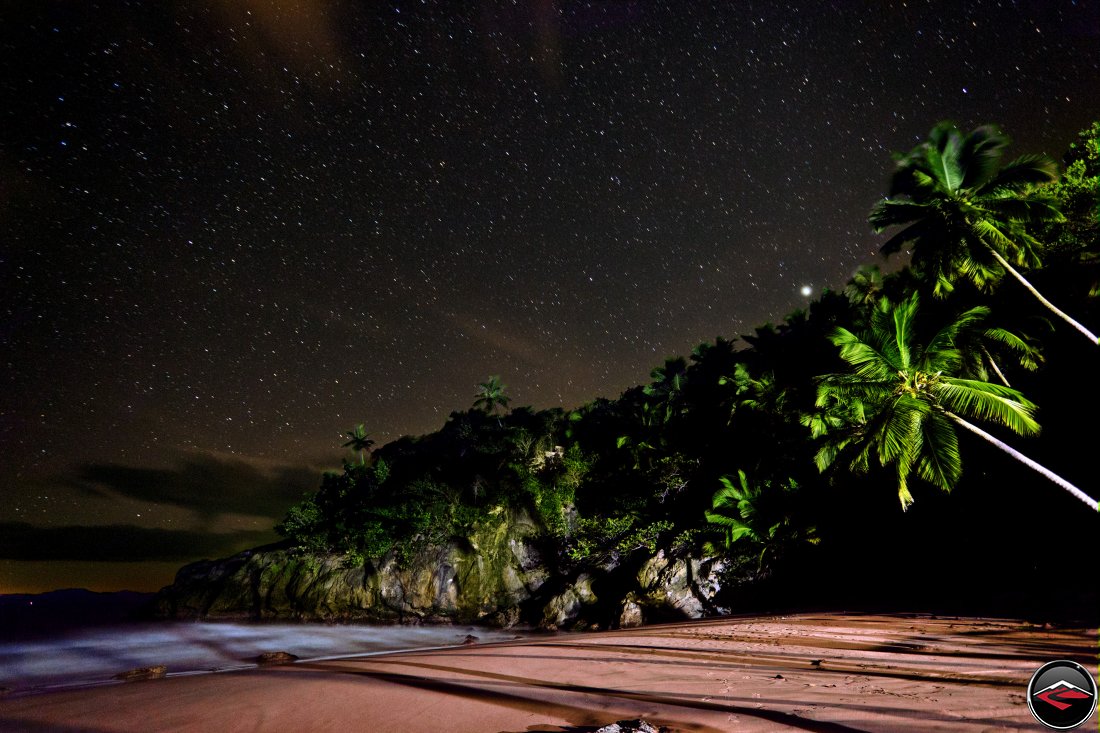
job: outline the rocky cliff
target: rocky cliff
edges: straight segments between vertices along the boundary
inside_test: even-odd
[[[226,559],[193,563],[180,570],[173,585],[164,588],[154,601],[158,615],[169,618],[223,620],[354,621],[410,623],[481,623],[498,626],[529,624],[551,629],[635,626],[648,621],[699,617],[722,612],[713,602],[720,587],[720,561],[665,557],[663,553],[636,563],[564,571],[542,557],[538,529],[528,516],[516,514],[479,528],[465,538],[423,548],[403,560],[392,554],[376,562],[353,562],[345,556],[309,554],[294,549],[264,548],[247,551]]]

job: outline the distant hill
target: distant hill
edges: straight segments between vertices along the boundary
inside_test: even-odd
[[[128,591],[102,593],[81,589],[65,589],[39,594],[20,594],[0,595],[0,640],[21,639],[30,636],[50,635],[74,629],[121,623],[141,617],[154,594]]]

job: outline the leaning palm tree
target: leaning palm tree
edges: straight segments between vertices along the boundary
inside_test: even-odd
[[[363,424],[359,424],[351,431],[344,434],[350,438],[342,447],[346,447],[359,454],[360,458],[360,465],[365,465],[365,460],[366,452],[374,445],[374,441],[368,437]]]
[[[881,250],[886,256],[912,244],[912,267],[933,285],[933,293],[941,297],[952,290],[956,280],[968,280],[981,290],[993,287],[1007,271],[1042,304],[1098,345],[1100,338],[1048,301],[1014,266],[1040,267],[1040,244],[1027,230],[1065,220],[1052,197],[1036,186],[1057,180],[1057,165],[1046,156],[1022,156],[1002,167],[998,165],[1009,140],[995,126],[982,126],[963,136],[953,123],[943,122],[934,127],[927,141],[898,159],[889,195],[874,206],[868,219],[877,233],[896,226],[905,227],[882,246]]]
[[[1096,510],[1098,501],[965,418],[997,423],[1020,435],[1036,435],[1040,428],[1034,417],[1035,405],[1011,387],[956,376],[966,365],[958,346],[959,335],[977,315],[971,310],[939,331],[923,347],[916,342],[914,324],[919,301],[916,294],[898,305],[884,299],[872,315],[869,332],[860,337],[841,327],[830,337],[853,371],[820,377],[817,405],[840,419],[810,421],[816,435],[827,439],[817,458],[821,470],[846,453],[854,470],[866,470],[873,456],[883,465],[895,464],[898,483],[898,495],[904,510],[914,501],[907,485],[912,474],[944,490],[950,490],[960,478],[962,469],[956,426],[978,435],[1045,476]]]
[[[504,394],[505,386],[501,381],[499,376],[490,376],[486,381],[478,385],[479,390],[473,405],[475,409],[481,409],[487,414],[493,413],[497,406],[506,409],[510,399]]]

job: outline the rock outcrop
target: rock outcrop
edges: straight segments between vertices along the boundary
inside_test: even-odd
[[[285,548],[271,547],[247,551],[226,559],[193,563],[179,570],[174,584],[163,589],[155,599],[155,613],[166,618],[224,620],[356,621],[390,623],[477,623],[505,627],[523,623],[547,629],[580,629],[635,626],[656,621],[695,618],[722,612],[713,601],[720,587],[720,561],[665,557],[663,551],[639,565],[590,569],[564,574],[540,556],[539,529],[525,514],[517,513],[477,529],[467,538],[421,549],[402,562],[392,553],[376,562],[353,563],[343,555],[316,555]]]
[[[196,562],[179,570],[174,584],[162,590],[154,602],[160,616],[187,619],[411,622],[451,620],[464,623],[477,622],[510,625],[520,619],[506,611],[520,606],[539,589],[548,576],[532,540],[538,533],[534,525],[526,516],[518,515],[479,529],[464,541],[424,548],[402,563],[392,553],[376,563],[351,563],[346,556],[306,554],[290,549],[249,550],[224,560]]]

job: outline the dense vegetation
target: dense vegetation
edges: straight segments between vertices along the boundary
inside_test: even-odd
[[[351,562],[372,562],[390,552],[405,558],[422,545],[467,536],[472,527],[524,509],[542,526],[545,554],[561,573],[638,562],[654,553],[726,553],[730,560],[730,589],[755,584],[742,598],[767,597],[812,604],[837,599],[852,603],[958,594],[960,603],[996,603],[990,589],[1014,588],[1017,601],[1039,588],[1050,598],[1085,584],[1096,524],[1094,469],[1100,347],[1090,329],[1100,327],[1100,229],[1097,220],[1100,131],[1100,122],[1081,134],[1059,166],[1041,155],[1002,162],[1007,139],[992,126],[965,133],[948,124],[936,125],[927,142],[897,158],[889,197],[872,207],[870,224],[891,234],[882,251],[911,250],[911,262],[889,275],[872,266],[859,270],[842,293],[827,291],[807,309],[736,339],[701,344],[686,358],[672,358],[651,372],[652,382],[571,410],[512,408],[497,376],[482,384],[472,408],[455,412],[437,433],[400,439],[375,449],[361,424],[347,435],[354,458],[290,511],[277,530],[304,551],[345,553]],[[1034,467],[1005,452],[1007,446],[1026,454]]]

